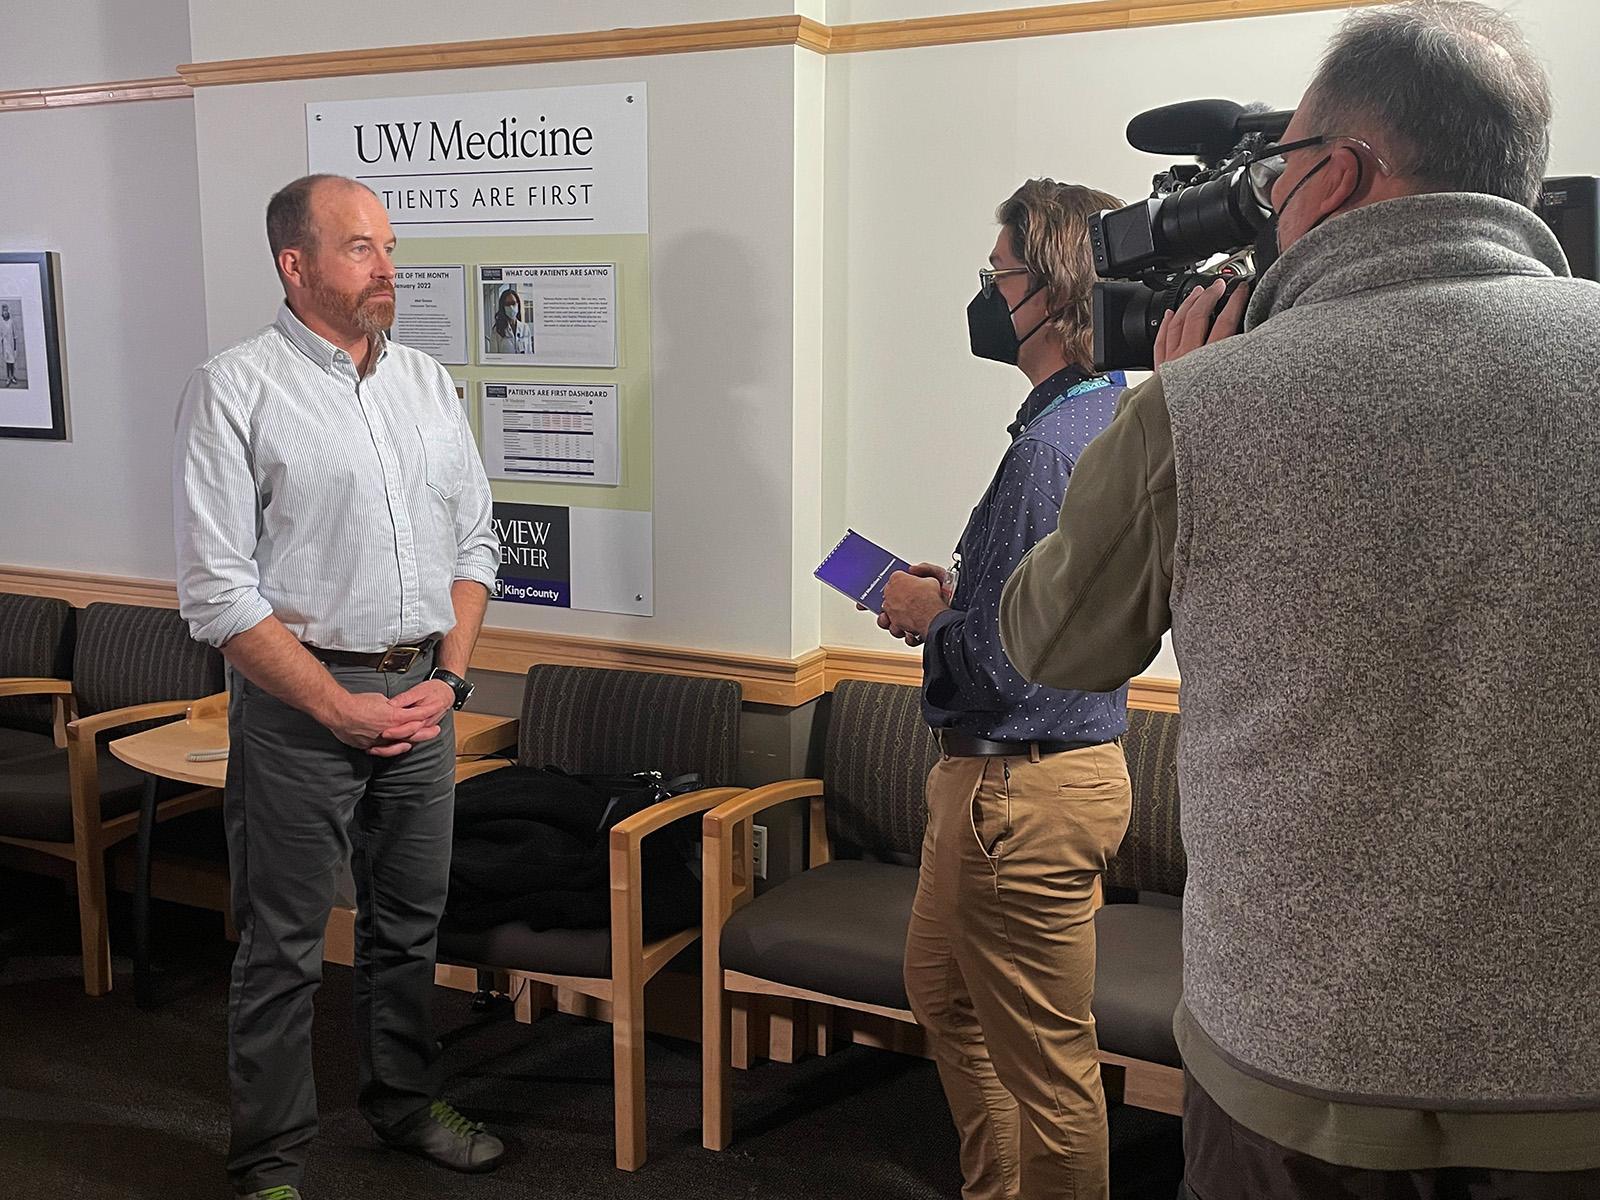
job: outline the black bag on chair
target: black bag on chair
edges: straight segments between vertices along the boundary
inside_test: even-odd
[[[653,771],[627,776],[570,775],[556,768],[511,766],[471,778],[457,786],[447,919],[462,929],[484,929],[519,920],[535,930],[603,928],[610,924],[608,831],[616,824],[658,803],[702,787],[698,776],[689,775],[666,781]],[[690,866],[698,839],[699,814],[682,819],[642,841],[642,903],[645,937],[652,940],[697,924],[700,916],[699,882]]]

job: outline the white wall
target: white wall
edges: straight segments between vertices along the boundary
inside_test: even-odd
[[[183,0],[7,0],[0,8],[0,90],[6,90],[171,76],[190,53],[188,4]]]
[[[794,458],[794,80],[796,49],[783,47],[748,51],[202,89],[195,98],[209,324],[213,350],[227,345],[271,320],[280,296],[262,231],[262,211],[271,192],[306,169],[304,106],[309,101],[643,80],[649,88],[655,463],[655,612],[648,618],[494,604],[490,624],[787,657],[796,652],[793,614]],[[815,644],[816,618],[800,629]]]
[[[180,390],[190,368],[205,355],[205,333],[192,110],[186,100],[0,114],[4,164],[0,172],[0,250],[52,250],[60,253],[62,326],[70,442],[0,440],[0,563],[164,579],[174,577],[169,482],[173,419]]]
[[[827,60],[811,52],[795,49],[793,235],[794,297],[792,441],[793,517],[791,545],[792,637],[795,654],[802,654],[820,645],[822,590],[812,572],[823,556],[824,395],[828,350],[826,263],[828,249],[826,222],[826,116]]]

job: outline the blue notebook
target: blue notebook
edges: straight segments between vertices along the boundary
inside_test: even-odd
[[[852,530],[848,530],[845,536],[814,572],[816,578],[875,613],[881,613],[886,582],[893,572],[910,570],[908,563]]]

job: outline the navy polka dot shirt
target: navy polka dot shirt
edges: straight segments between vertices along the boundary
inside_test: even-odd
[[[1104,743],[1122,735],[1126,728],[1126,687],[1106,694],[1066,691],[1030,685],[1005,658],[999,631],[1000,598],[1007,579],[1027,552],[1058,525],[1060,509],[1072,469],[1086,445],[1111,423],[1122,385],[1089,377],[1078,367],[1067,367],[1033,389],[1010,428],[1014,439],[989,487],[974,510],[958,547],[962,567],[951,608],[932,623],[924,649],[924,711],[930,726],[1000,741],[1062,740]]]

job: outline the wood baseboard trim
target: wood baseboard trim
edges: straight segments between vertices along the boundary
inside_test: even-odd
[[[177,75],[152,79],[0,91],[0,112],[191,97],[195,88],[363,75],[622,58],[790,45],[824,55],[896,50],[1361,7],[1386,0],[1082,0],[1072,3],[831,26],[797,15],[484,40],[419,44],[191,63],[177,66]]]
[[[476,668],[520,674],[539,662],[648,671],[695,676],[729,678],[740,682],[746,702],[795,707],[823,694],[826,671],[826,652],[818,648],[794,660],[685,648],[555,635],[490,626],[482,631],[472,661]]]
[[[828,646],[823,648],[826,658],[825,689],[831,692],[840,680],[851,679],[914,686],[920,685],[922,677],[921,656],[901,652],[853,647]],[[1129,705],[1140,710],[1179,713],[1179,679],[1140,676],[1129,683]]]
[[[471,665],[477,669],[521,675],[538,663],[623,669],[733,679],[741,684],[745,702],[796,708],[832,690],[842,678],[917,686],[921,680],[921,656],[902,652],[827,645],[790,659],[694,648],[631,643],[490,626],[482,630]],[[62,597],[79,608],[98,601],[176,608],[175,584],[165,581],[27,567],[0,565],[0,592]],[[1160,712],[1178,712],[1179,682],[1174,679],[1142,677],[1131,682],[1128,700],[1133,707]]]
[[[0,591],[64,598],[78,608],[97,602],[112,602],[170,608],[177,608],[178,602],[174,582],[44,568],[0,565]]]

